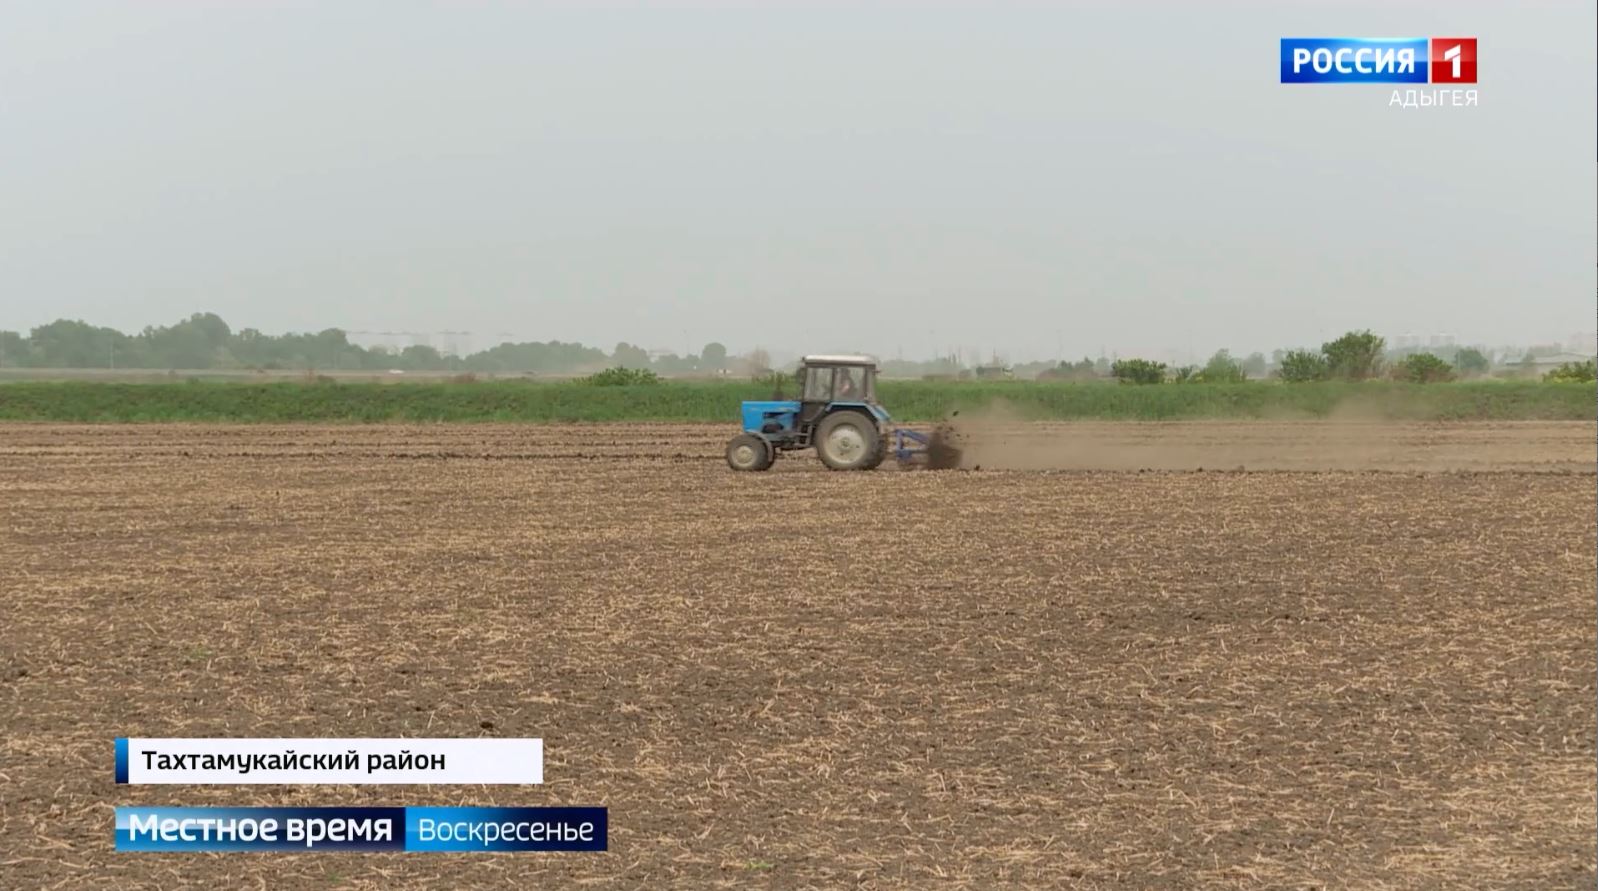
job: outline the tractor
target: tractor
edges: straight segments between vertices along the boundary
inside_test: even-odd
[[[799,399],[784,399],[780,391],[770,400],[743,401],[741,409],[743,431],[731,439],[725,452],[728,465],[736,471],[761,471],[770,469],[779,453],[814,448],[819,459],[832,470],[867,470],[877,468],[886,458],[891,441],[896,459],[903,464],[922,462],[932,467],[956,465],[958,457],[953,448],[940,442],[937,434],[928,435],[892,426],[889,412],[878,402],[876,388],[877,369],[875,360],[866,356],[836,355],[805,356],[798,373]]]

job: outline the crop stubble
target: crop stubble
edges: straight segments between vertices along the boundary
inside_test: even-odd
[[[727,430],[714,426],[460,427],[0,427],[0,861],[6,887],[522,887],[599,880],[634,886],[970,886],[1591,886],[1594,874],[1594,474],[1591,424],[1387,425],[1384,436],[1441,443],[1441,466],[1400,449],[1392,472],[827,473],[812,459],[784,460],[772,474],[732,474],[719,460]],[[114,804],[607,804],[613,847],[606,855],[115,855],[110,814]],[[319,736],[544,736],[545,787],[115,787],[110,773],[113,736]],[[1075,425],[1064,430],[1170,453],[1173,442],[1314,466],[1315,424]],[[1327,466],[1345,466],[1349,452],[1327,448]]]

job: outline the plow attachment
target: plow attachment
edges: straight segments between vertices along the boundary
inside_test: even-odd
[[[940,425],[929,435],[901,428],[894,428],[894,454],[901,466],[922,467],[935,470],[959,468],[962,451],[954,444],[952,434]]]

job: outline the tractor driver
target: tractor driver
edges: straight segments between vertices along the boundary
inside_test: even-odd
[[[856,387],[851,374],[847,369],[839,369],[836,398],[841,400],[856,397]]]

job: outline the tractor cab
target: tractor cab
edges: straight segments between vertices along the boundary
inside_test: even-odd
[[[808,420],[817,421],[835,406],[844,403],[872,406],[878,405],[876,397],[876,364],[871,358],[862,356],[805,356],[799,372],[801,413]]]

